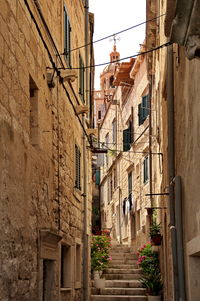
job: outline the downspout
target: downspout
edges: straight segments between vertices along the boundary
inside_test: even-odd
[[[185,277],[184,260],[183,238],[183,233],[182,224],[183,226],[182,217],[182,206],[181,185],[181,177],[176,175],[175,180],[175,217],[176,221],[177,241],[177,246],[178,254],[177,258],[178,264],[178,272],[179,278],[178,276],[179,284],[179,300],[184,301],[186,301]]]
[[[84,216],[83,225],[84,229],[82,230],[84,231],[83,236],[83,301],[88,301],[89,299],[89,248],[88,221],[88,195],[87,186],[88,178],[87,171],[88,167],[87,160],[86,137],[84,131],[83,133],[83,138],[82,136],[83,144],[83,190],[84,208],[83,212]],[[86,46],[88,43],[88,20],[89,22],[88,15],[88,0],[85,0],[85,7],[84,5],[85,11],[85,42]],[[85,79],[86,89],[85,93],[86,97],[86,105],[89,105],[89,99],[88,78],[88,69],[85,69],[86,78]],[[85,48],[85,63],[87,67],[88,65],[88,46],[87,46]],[[84,114],[82,116],[82,122],[85,129],[86,127],[86,122]]]
[[[169,196],[169,200],[170,222],[171,241],[172,253],[173,271],[174,291],[174,300],[179,301],[179,293],[178,274],[177,251],[177,239],[176,235],[175,214],[175,202],[174,185],[173,181],[175,176],[175,167],[174,136],[174,82],[173,59],[173,45],[170,45],[167,49],[167,104],[168,126],[168,164]]]
[[[86,137],[84,131],[83,133],[83,138],[82,136],[83,144],[83,193],[84,207],[83,212],[84,216],[83,225],[83,253],[83,299],[84,301],[88,301],[89,299],[88,295],[89,293],[89,255],[88,226],[88,201],[87,180],[87,168],[88,170],[87,158],[86,151],[87,153],[86,144]],[[82,121],[85,127],[85,117],[83,113],[82,120]]]
[[[149,83],[149,185],[150,199],[151,207],[153,207],[153,199],[152,195],[153,191],[152,187],[153,185],[152,180],[152,94],[153,80],[153,76],[151,73]],[[150,219],[149,221],[151,226],[152,220],[152,214],[150,214]],[[152,213],[152,211],[150,212]]]

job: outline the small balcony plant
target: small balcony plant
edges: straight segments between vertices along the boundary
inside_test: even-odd
[[[162,239],[161,230],[161,226],[160,222],[159,225],[156,220],[153,220],[152,225],[150,227],[150,236],[152,244],[157,246],[161,244]]]
[[[142,278],[140,280],[142,284],[143,287],[146,288],[148,296],[148,300],[150,301],[156,300],[160,300],[160,294],[162,290],[163,285],[162,283],[160,270],[158,253],[152,251],[152,246],[151,242],[148,242],[148,243],[141,247],[138,251],[137,256],[138,254],[138,259],[137,263],[142,270],[143,274]]]

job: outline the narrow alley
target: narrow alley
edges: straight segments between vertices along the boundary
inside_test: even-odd
[[[200,84],[200,0],[143,0],[137,1],[97,0],[0,0],[0,210],[0,301],[200,301],[200,159]]]

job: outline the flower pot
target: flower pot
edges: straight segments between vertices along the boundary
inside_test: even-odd
[[[105,288],[105,278],[97,278],[95,279],[94,280],[94,286],[99,289],[101,289]]]
[[[158,234],[153,236],[152,235],[151,240],[152,244],[157,246],[161,245],[162,239],[162,235],[160,234]]]
[[[148,301],[161,301],[161,296],[152,296],[148,295]]]
[[[102,271],[93,271],[93,275],[94,281],[96,279],[100,279],[100,278],[102,275]]]

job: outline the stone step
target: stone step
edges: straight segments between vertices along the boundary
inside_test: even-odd
[[[108,267],[111,268],[122,269],[120,268],[125,269],[137,269],[138,267],[138,265],[136,264],[127,264],[129,265],[125,264],[121,263],[123,264],[116,264],[116,263],[111,261],[111,263],[110,261]]]
[[[137,260],[135,259],[120,258],[113,258],[113,256],[111,262],[113,262],[119,264],[136,264]]]
[[[147,297],[145,296],[135,295],[137,296],[130,296],[126,295],[128,296],[112,295],[92,295],[91,297],[91,301],[147,301]]]
[[[128,296],[137,295],[143,295],[144,297],[145,293],[145,289],[143,288],[104,288],[106,289],[102,289],[101,292],[102,295],[130,295]]]
[[[137,268],[138,269],[123,269],[119,268],[121,269],[111,268],[107,268],[105,271],[106,274],[137,274],[142,272],[142,270]]]
[[[142,285],[140,281],[138,280],[106,280],[105,283],[105,287],[109,287],[114,288],[114,287],[119,288],[137,288],[142,287]]]
[[[103,275],[104,278],[108,280],[117,280],[115,279],[124,280],[133,280],[140,279],[141,277],[141,273],[138,273],[138,272],[134,274],[133,273],[127,274],[123,274],[119,273],[117,274],[110,274],[108,273]]]
[[[123,252],[128,252],[132,251],[130,247],[111,247],[111,252],[118,252],[116,253]]]
[[[116,259],[121,258],[132,259],[136,260],[137,258],[136,254],[126,253],[118,253],[120,254],[116,253],[113,253],[109,252],[109,254],[111,257]]]

